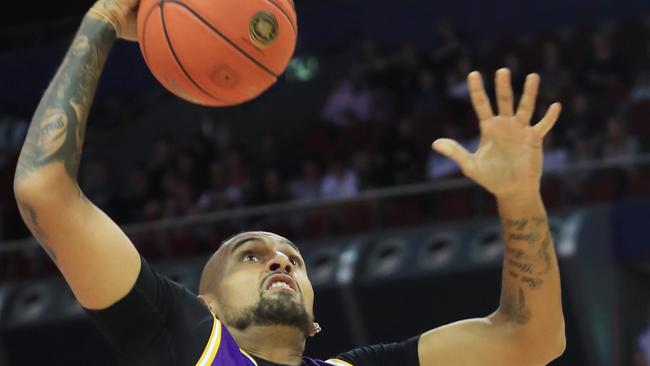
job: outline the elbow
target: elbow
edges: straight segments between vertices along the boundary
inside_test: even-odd
[[[37,177],[21,178],[15,177],[13,184],[14,195],[17,201],[32,201],[36,200],[41,201],[48,198],[49,194],[47,193],[52,193],[48,187],[54,186],[46,184],[47,179],[41,179],[41,177]]]
[[[524,356],[527,365],[534,366],[546,365],[558,358],[565,352],[566,346],[566,338],[563,330],[562,332],[553,337],[546,337],[548,338],[540,337],[527,342],[530,351],[530,345],[533,344],[539,345],[535,348],[537,352],[534,352],[534,357],[531,351]],[[540,342],[540,340],[545,340],[545,342]]]
[[[548,347],[549,349],[549,358],[548,362],[558,358],[565,352],[566,348],[566,344],[565,325],[563,318],[560,323],[559,329],[554,332],[555,336],[550,338],[553,340]]]
[[[78,186],[75,182],[64,176],[58,170],[52,169],[48,171],[31,174],[26,177],[15,176],[13,183],[14,196],[18,201],[39,202],[47,203],[52,202],[64,202],[72,197],[79,196],[80,191]]]
[[[566,337],[564,331],[562,331],[556,344],[552,354],[552,360],[559,358],[565,352],[566,348]]]

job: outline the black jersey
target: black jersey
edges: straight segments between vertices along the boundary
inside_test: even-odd
[[[133,289],[121,300],[107,309],[99,311],[85,310],[97,324],[100,331],[116,351],[123,365],[188,366],[282,366],[254,357],[238,347],[236,342],[228,330],[191,291],[156,272],[142,259],[141,271]],[[401,343],[385,344],[359,348],[339,355],[327,361],[303,358],[303,366],[386,366],[390,365],[419,366],[417,350],[418,336]]]

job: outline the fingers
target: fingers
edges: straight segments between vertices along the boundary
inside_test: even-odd
[[[553,103],[549,108],[545,115],[540,122],[539,122],[533,127],[542,137],[546,135],[552,128],[555,124],[559,117],[561,110],[561,103]]]
[[[502,116],[510,117],[514,115],[513,108],[513,92],[511,82],[511,75],[510,70],[506,68],[501,68],[496,73],[495,80],[497,100],[499,114]]]
[[[473,160],[473,156],[463,147],[457,142],[450,139],[442,138],[436,140],[432,145],[433,149],[439,153],[453,160],[458,164],[465,175],[468,175],[468,172],[472,170]]]
[[[472,104],[479,120],[482,121],[492,118],[494,116],[490,102],[485,90],[483,81],[480,72],[474,71],[468,75],[468,83],[470,96]]]
[[[529,74],[526,79],[524,87],[524,91],[522,96],[520,102],[516,115],[517,119],[523,123],[529,124],[534,112],[537,95],[539,87],[540,79],[539,75],[535,74]]]

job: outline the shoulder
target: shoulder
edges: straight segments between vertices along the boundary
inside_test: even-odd
[[[327,361],[334,366],[390,366],[398,364],[404,366],[419,366],[418,346],[419,340],[419,335],[402,342],[377,344],[369,346],[360,347],[341,354]]]

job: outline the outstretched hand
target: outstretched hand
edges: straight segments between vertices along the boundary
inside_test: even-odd
[[[433,144],[433,149],[457,162],[464,174],[498,197],[504,197],[524,193],[539,192],[543,161],[542,142],[545,135],[551,130],[558,118],[561,110],[559,102],[552,104],[543,119],[534,125],[530,125],[535,106],[540,80],[538,74],[530,74],[526,79],[523,95],[515,113],[514,108],[510,71],[504,68],[496,72],[496,88],[498,115],[494,114],[479,71],[470,73],[468,79],[471,101],[479,120],[481,133],[479,148],[475,153],[470,153],[456,141],[444,138],[436,140]]]

